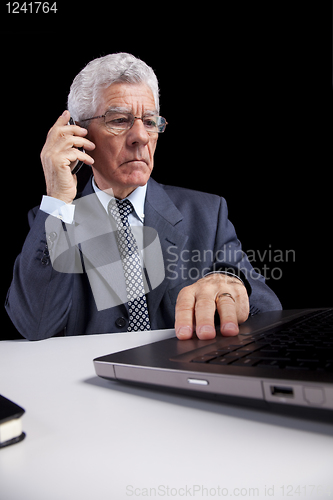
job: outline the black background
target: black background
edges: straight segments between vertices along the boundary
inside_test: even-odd
[[[245,251],[267,252],[265,262],[253,262],[254,267],[269,267],[267,284],[278,294],[284,308],[332,306],[332,169],[327,147],[329,116],[329,90],[317,34],[321,29],[311,7],[306,12],[301,2],[292,6],[259,2],[255,7],[247,2],[225,3],[218,11],[204,14],[194,9],[182,12],[163,4],[154,7],[154,12],[133,3],[116,9],[95,2],[88,10],[73,3],[57,3],[58,12],[54,14],[8,14],[4,3],[2,9],[2,100],[1,111],[2,135],[1,160],[2,208],[3,302],[11,280],[13,264],[28,231],[26,212],[39,203],[46,189],[39,156],[48,130],[66,107],[67,95],[73,78],[91,59],[115,52],[129,52],[142,59],[155,70],[160,84],[161,113],[169,123],[166,132],[158,138],[153,176],[156,181],[221,195],[227,199],[230,217]],[[1,338],[20,338],[3,309]],[[87,166],[79,175],[81,188],[90,172]],[[269,259],[268,249],[273,256],[282,255],[283,263]],[[214,115],[214,126],[209,125]]]

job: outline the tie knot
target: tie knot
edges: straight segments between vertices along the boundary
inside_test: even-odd
[[[109,208],[109,213],[113,216],[117,223],[121,221],[123,224],[125,219],[127,219],[129,214],[134,210],[134,208],[132,204],[128,199],[122,200],[116,200],[114,197],[109,203],[108,210]]]

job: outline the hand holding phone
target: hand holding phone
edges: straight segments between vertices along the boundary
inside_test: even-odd
[[[77,179],[75,175],[84,163],[88,165],[93,165],[94,159],[86,153],[94,150],[95,146],[92,142],[85,138],[87,134],[87,130],[75,124],[69,124],[71,118],[67,109],[58,119],[48,133],[47,138],[41,153],[41,157],[46,183],[47,193],[48,195],[62,200],[66,203],[71,203],[76,196],[77,186]]]

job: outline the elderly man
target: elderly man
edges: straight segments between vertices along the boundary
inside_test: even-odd
[[[142,61],[129,54],[119,53],[92,60],[74,79],[68,99],[68,110],[63,112],[49,132],[41,154],[47,191],[40,206],[30,211],[28,216],[31,228],[22,250],[15,263],[12,283],[7,296],[6,309],[16,327],[23,336],[34,341],[56,335],[74,335],[146,330],[175,327],[177,337],[185,341],[195,334],[201,339],[212,339],[216,334],[216,322],[220,322],[220,333],[227,336],[237,335],[239,325],[251,314],[282,308],[279,300],[255,271],[242,251],[233,226],[228,220],[225,200],[217,196],[159,184],[151,178],[158,135],[166,129],[166,120],[159,115],[159,96],[158,83],[153,70]],[[92,176],[82,193],[77,194],[77,178],[73,171],[79,161],[92,167]],[[136,231],[141,228],[154,230],[152,251],[145,254],[146,237]],[[65,264],[58,263],[66,255]]]

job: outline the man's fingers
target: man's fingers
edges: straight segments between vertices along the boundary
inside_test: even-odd
[[[53,126],[50,131],[52,131],[56,129],[59,130],[61,126],[62,127],[66,126],[66,128],[61,132],[75,136],[85,137],[87,135],[88,131],[87,129],[74,124],[75,125],[69,125],[70,114],[68,110],[65,110],[61,116],[60,114],[60,116]]]
[[[220,318],[220,326],[222,335],[227,336],[236,336],[239,332],[239,324],[244,322],[248,318],[249,312],[249,301],[246,289],[242,283],[238,280],[232,279],[222,274],[214,274],[200,280],[194,284],[184,288],[179,293],[176,306],[176,319],[175,324],[176,334],[179,339],[186,339],[191,338],[195,327],[198,338],[202,340],[213,339],[216,335],[216,331],[214,322],[216,309]]]
[[[79,160],[89,165],[93,165],[94,161],[95,160],[86,153],[79,150],[75,148],[71,148],[66,154],[66,158],[69,162],[70,163],[66,165],[70,167],[70,164]]]
[[[191,338],[195,327],[196,333],[199,339],[204,340],[211,339],[216,336],[216,330],[214,325],[215,305],[215,295],[214,290],[210,287],[205,291],[196,294],[196,289],[192,286],[182,289],[177,298],[176,311],[176,319],[175,324],[176,334],[179,339],[185,340]]]
[[[216,307],[215,304],[215,295],[214,291],[210,286],[210,290],[207,290],[207,292],[198,293],[196,298],[195,309],[196,329],[196,333],[199,339],[204,340],[215,338],[216,334],[216,330],[214,324],[214,319]]]
[[[238,321],[237,316],[236,305],[232,295],[228,294],[219,294],[216,299],[217,309],[219,314],[220,320],[220,328],[222,335],[227,336],[233,336],[239,333]]]
[[[77,157],[77,159],[85,163],[85,164],[90,165],[92,166],[94,163],[94,159],[86,153],[78,150]]]
[[[73,146],[79,148],[79,147],[83,147],[86,151],[87,150],[91,151],[95,149],[95,144],[87,139],[81,137],[75,136],[72,137]]]
[[[65,110],[55,123],[54,125],[57,126],[62,126],[67,125],[70,118],[70,114],[68,110]]]
[[[181,340],[186,340],[192,337],[194,326],[194,318],[195,296],[189,287],[181,290],[178,296],[176,305],[175,314],[175,324],[176,336]]]

